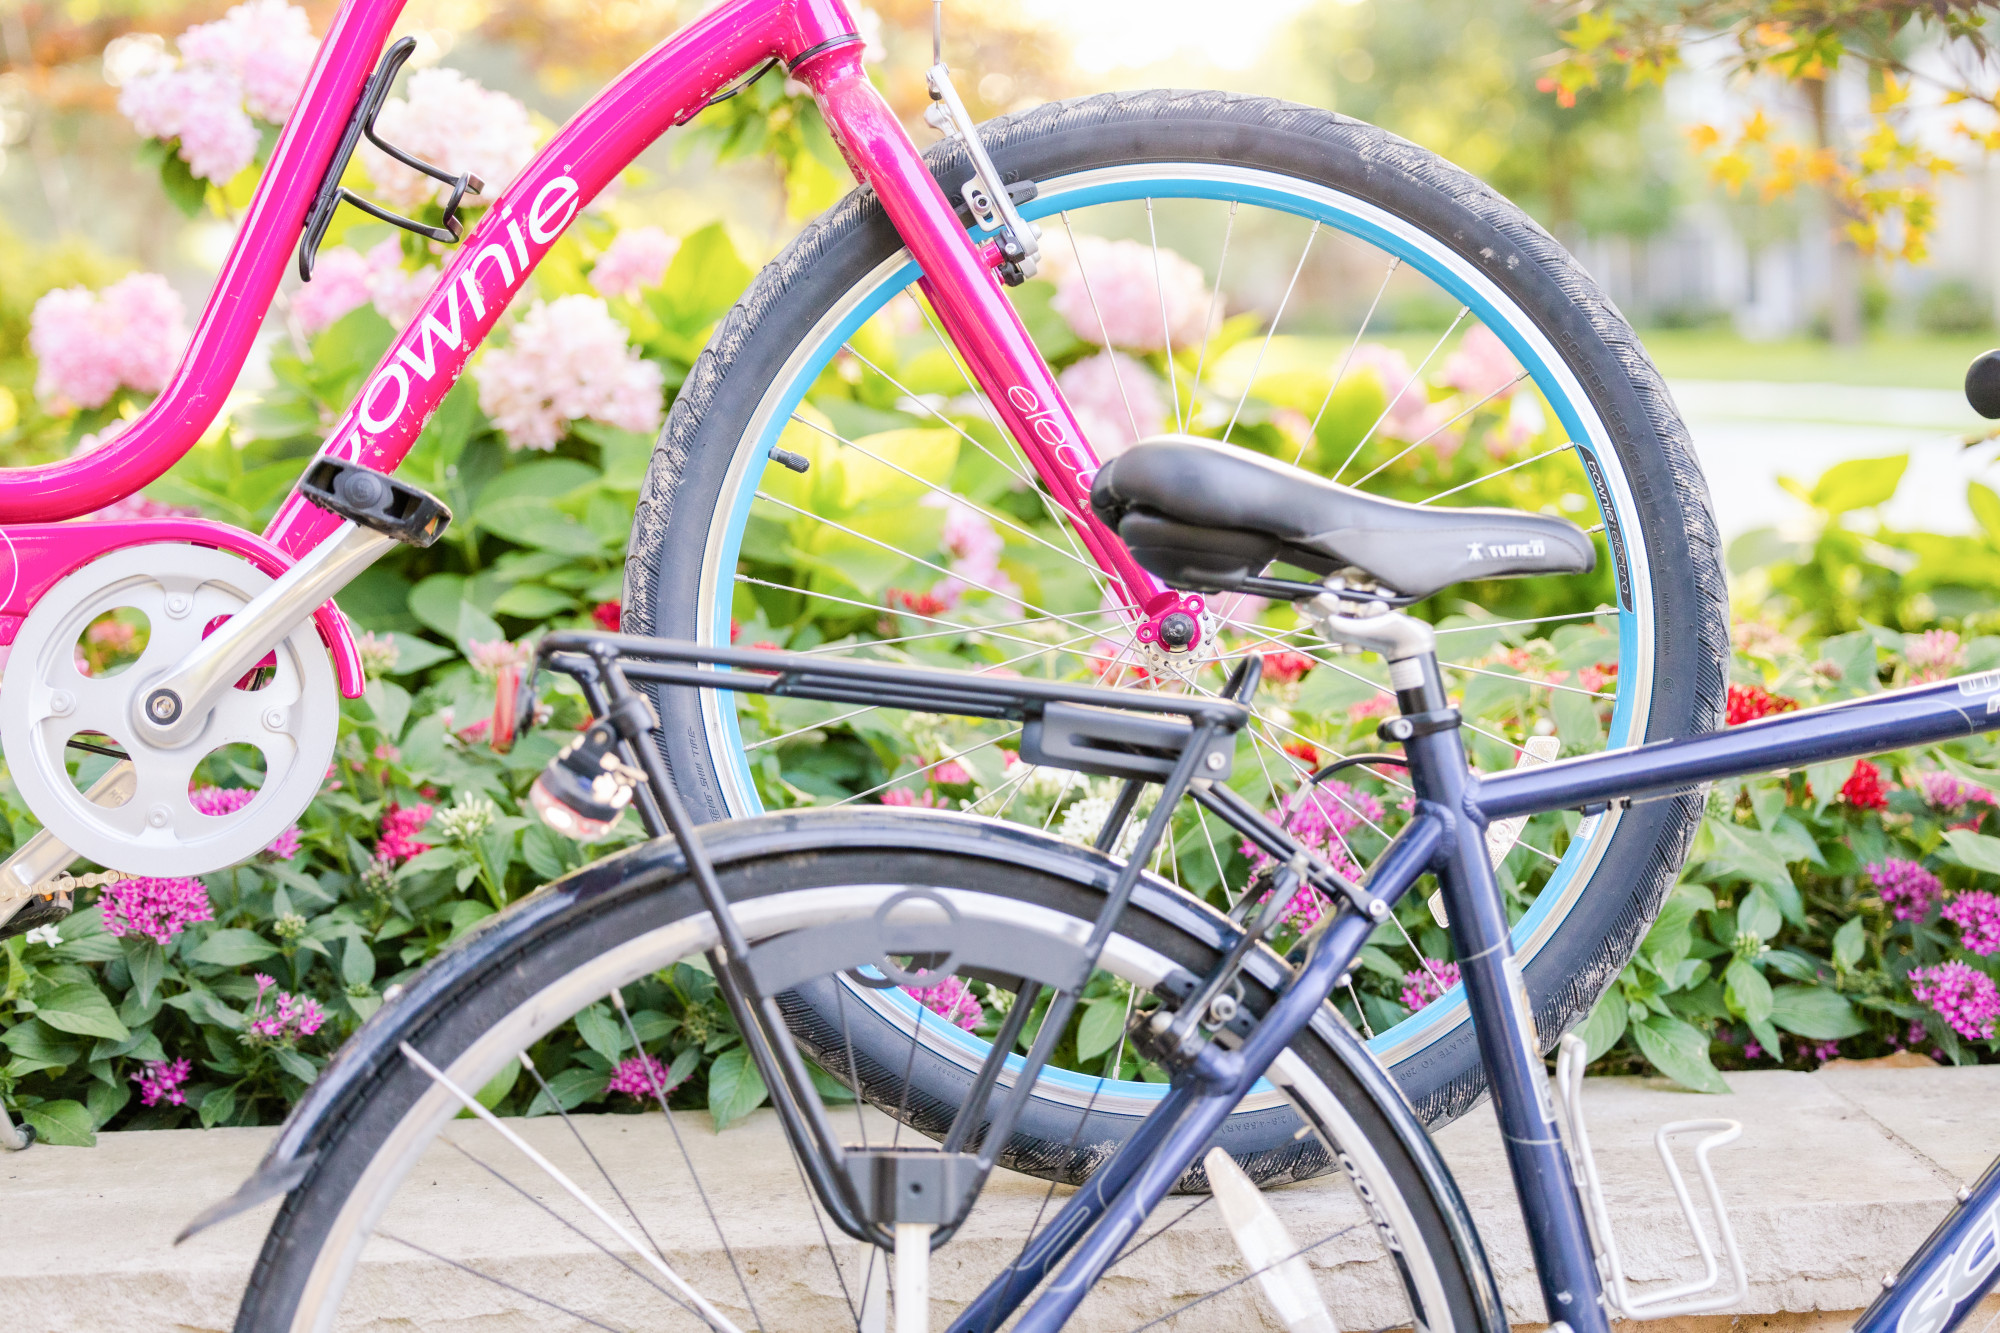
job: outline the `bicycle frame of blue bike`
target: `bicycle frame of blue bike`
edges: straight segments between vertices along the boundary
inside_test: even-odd
[[[1436,874],[1550,1320],[1578,1333],[1606,1333],[1608,1327],[1594,1255],[1554,1115],[1541,1048],[1513,954],[1503,902],[1485,851],[1484,829],[1493,820],[1568,809],[1590,816],[1618,803],[1664,798],[1716,781],[1964,737],[2000,727],[2000,671],[1846,701],[1704,735],[1486,776],[1471,773],[1432,661],[1425,659],[1425,682],[1397,695],[1405,717],[1434,719],[1434,727],[1404,742],[1418,807],[1364,885],[1373,902],[1339,913],[1313,939],[1303,963],[1238,1051],[1208,1053],[1210,1067],[1177,1084],[1158,1110],[1012,1265],[952,1326],[953,1333],[991,1328],[1067,1255],[1063,1270],[1016,1327],[1034,1333],[1054,1333],[1233,1108],[1335,988],[1386,911],[1426,873]],[[1861,1317],[1858,1333],[1948,1333],[2000,1275],[2000,1160],[1996,1160]]]

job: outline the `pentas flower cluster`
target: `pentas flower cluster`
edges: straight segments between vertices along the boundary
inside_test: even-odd
[[[430,845],[416,840],[415,834],[430,821],[433,811],[432,805],[419,802],[406,807],[392,801],[383,815],[375,853],[378,861],[398,865],[430,849]]]
[[[1341,781],[1330,781],[1313,788],[1296,791],[1283,798],[1277,809],[1266,813],[1307,848],[1323,856],[1345,875],[1360,873],[1345,845],[1345,837],[1364,822],[1378,825],[1384,815],[1378,799]],[[1274,861],[1246,839],[1241,845],[1242,854],[1253,861],[1253,869],[1261,871]]]
[[[1056,284],[1056,294],[1050,306],[1082,341],[1141,352],[1162,351],[1171,343],[1176,350],[1197,348],[1211,329],[1211,295],[1201,268],[1170,249],[1157,249],[1133,240],[1111,241],[1091,235],[1077,236],[1072,246],[1067,235],[1052,232],[1043,239],[1042,273]]]
[[[1965,962],[1953,961],[1915,970],[1909,973],[1914,999],[1928,1005],[1960,1036],[1974,1040],[1992,1040],[1996,1035],[1996,1022],[2000,1022],[2000,989],[1990,977]]]
[[[38,360],[35,396],[54,413],[104,406],[121,387],[144,393],[157,393],[165,387],[188,337],[184,304],[165,278],[156,274],[133,274],[95,294],[82,287],[50,290],[37,301],[30,318],[29,348]]]
[[[607,297],[634,299],[643,290],[660,285],[672,260],[680,248],[680,241],[657,227],[639,227],[621,231],[598,258],[589,274],[589,281],[596,290]]]
[[[1276,684],[1288,684],[1298,681],[1316,665],[1315,660],[1304,654],[1288,650],[1263,655],[1263,681]]]
[[[974,1030],[983,1022],[984,1012],[980,1001],[961,978],[952,976],[935,986],[924,988],[908,988],[910,994],[928,1009],[968,1032]]]
[[[240,788],[219,788],[210,785],[190,789],[190,803],[205,816],[220,817],[235,813],[250,803],[258,795],[255,790]],[[299,854],[301,843],[299,826],[294,823],[281,832],[263,851],[263,855],[274,860],[287,861]]]
[[[1941,885],[1937,876],[1916,862],[1890,857],[1882,862],[1868,864],[1866,873],[1884,904],[1898,921],[1919,922],[1926,920],[1941,894]]]
[[[1964,891],[1956,894],[1942,909],[1941,918],[1961,931],[1961,947],[1971,953],[1984,956],[2000,953],[2000,897],[1985,891]]]
[[[178,38],[179,63],[166,58],[123,81],[118,108],[145,137],[178,142],[178,153],[195,177],[224,184],[253,162],[261,137],[251,117],[281,124],[295,107],[318,49],[306,12],[281,0],[250,0],[229,10],[222,20],[189,28]]]
[[[1866,760],[1859,760],[1839,791],[1840,799],[1855,809],[1871,811],[1886,809],[1888,786],[1883,782],[1880,768]]]
[[[606,1089],[642,1101],[651,1101],[659,1093],[671,1092],[673,1086],[669,1081],[669,1067],[654,1056],[642,1053],[625,1059],[616,1067]]]
[[[172,1061],[151,1061],[144,1063],[139,1071],[128,1076],[139,1085],[141,1105],[151,1107],[163,1102],[173,1105],[185,1105],[186,1099],[183,1086],[192,1073],[191,1061],[185,1058]]]
[[[267,1012],[265,1008],[266,995],[275,987],[275,978],[260,973],[254,975],[257,991],[250,1012],[249,1033],[266,1041],[289,1043],[315,1034],[325,1022],[325,1014],[317,1002],[309,997],[296,997],[285,991],[277,991],[273,999],[273,1007]]]
[[[1732,726],[1797,709],[1799,705],[1796,699],[1772,694],[1760,686],[1731,684],[1727,690],[1726,725]]]
[[[1934,629],[1919,635],[1907,637],[1904,656],[1910,670],[1910,683],[1926,683],[1947,679],[1962,668],[1964,659],[1960,638],[1954,631]]]
[[[1413,1011],[1419,1010],[1440,997],[1460,980],[1460,969],[1456,963],[1422,959],[1420,968],[1405,973],[1401,1000],[1405,1007]]]
[[[99,899],[105,932],[115,937],[137,935],[165,945],[189,926],[215,919],[205,887],[197,880],[189,878],[140,878],[120,881],[103,888]]]
[[[647,435],[657,431],[662,416],[664,377],[660,366],[641,357],[601,299],[576,293],[533,306],[512,331],[508,346],[487,351],[477,372],[480,404],[513,448],[554,449],[570,421],[586,418]]]
[[[418,71],[408,78],[406,96],[387,100],[376,121],[378,136],[413,155],[453,173],[469,172],[482,178],[484,198],[495,198],[534,156],[536,135],[526,106],[506,93],[490,90],[453,69],[433,68]],[[401,164],[367,144],[364,150],[377,197],[392,206],[413,210],[430,201],[447,202],[452,188]]]
[[[1917,774],[1918,788],[1926,802],[1934,808],[1944,811],[1956,811],[1972,804],[1994,805],[1999,803],[1992,792],[1985,788],[1965,781],[1952,774],[1939,770],[1926,770]]]

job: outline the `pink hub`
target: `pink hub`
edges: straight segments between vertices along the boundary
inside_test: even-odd
[[[1135,630],[1137,642],[1177,656],[1192,651],[1200,645],[1202,637],[1201,619],[1205,609],[1205,600],[1198,594],[1180,594],[1169,591],[1156,598],[1147,608],[1148,616]]]

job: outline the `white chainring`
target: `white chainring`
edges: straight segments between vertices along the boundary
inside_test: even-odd
[[[139,740],[131,723],[134,699],[142,687],[164,675],[200,643],[210,622],[234,614],[274,580],[241,558],[215,549],[177,542],[123,548],[88,563],[50,588],[20,625],[0,681],[0,739],[11,776],[28,807],[49,831],[81,856],[113,869],[146,876],[193,876],[221,869],[258,854],[301,814],[319,789],[335,750],[339,714],[336,677],[313,623],[308,619],[278,645],[269,683],[254,691],[232,687],[221,696],[197,737],[179,749],[158,749]],[[266,769],[258,795],[236,812],[211,817],[195,808],[188,792],[196,768],[211,752],[235,743],[261,751]],[[136,790],[129,800],[110,808],[88,802],[68,773],[66,741],[88,731],[110,737],[136,768]],[[142,611],[150,627],[143,655],[113,676],[92,678],[76,663],[78,644],[95,618],[122,607]]]

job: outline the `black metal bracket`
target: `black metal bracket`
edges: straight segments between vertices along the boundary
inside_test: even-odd
[[[378,137],[374,124],[398,73],[416,47],[416,39],[407,36],[390,46],[363,90],[328,169],[319,186],[306,221],[300,247],[298,269],[302,281],[310,282],[320,246],[338,205],[344,201],[385,222],[445,244],[455,244],[463,238],[464,226],[458,214],[465,195],[482,193],[485,182],[470,172],[453,175],[402,150]],[[453,188],[444,210],[442,227],[435,227],[390,211],[340,185],[346,169],[363,136],[396,161]]]
[[[1438,710],[1389,718],[1378,727],[1378,736],[1386,742],[1399,743],[1423,736],[1460,727],[1463,717],[1457,709],[1447,708]]]

